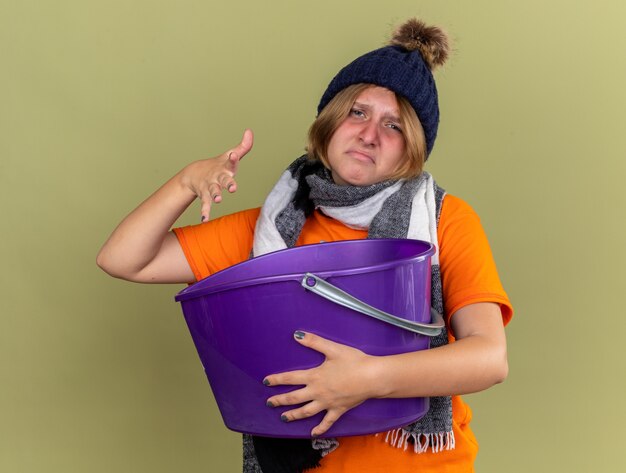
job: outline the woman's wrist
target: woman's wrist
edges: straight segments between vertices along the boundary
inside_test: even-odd
[[[196,170],[198,166],[199,161],[194,161],[186,166],[177,173],[174,177],[175,182],[179,188],[185,195],[191,199],[195,199],[198,195],[193,189],[192,178],[197,171]]]
[[[365,379],[365,384],[368,388],[367,398],[387,398],[391,393],[391,387],[385,381],[385,367],[386,365],[384,356],[378,356],[368,355],[362,368]]]

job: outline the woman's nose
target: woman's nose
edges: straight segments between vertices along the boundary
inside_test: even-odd
[[[377,124],[372,120],[363,123],[359,136],[364,145],[369,146],[377,144],[378,140],[378,134],[379,132]]]

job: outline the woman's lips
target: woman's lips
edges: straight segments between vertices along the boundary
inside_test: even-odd
[[[347,151],[347,154],[356,159],[362,161],[370,162],[374,163],[374,159],[372,155],[366,152],[359,150],[351,149]]]

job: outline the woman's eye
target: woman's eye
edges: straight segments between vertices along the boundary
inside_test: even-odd
[[[351,109],[350,114],[357,117],[364,117],[365,115],[363,111],[358,109]]]
[[[391,122],[386,124],[387,127],[399,132],[402,132],[402,130],[398,124]]]

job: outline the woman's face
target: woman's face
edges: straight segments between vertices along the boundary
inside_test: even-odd
[[[358,95],[348,115],[333,134],[328,144],[327,157],[331,168],[332,176],[336,184],[363,186],[371,185],[391,178],[405,160],[405,142],[400,125],[399,107],[394,93],[386,88],[372,86],[366,89]]]

